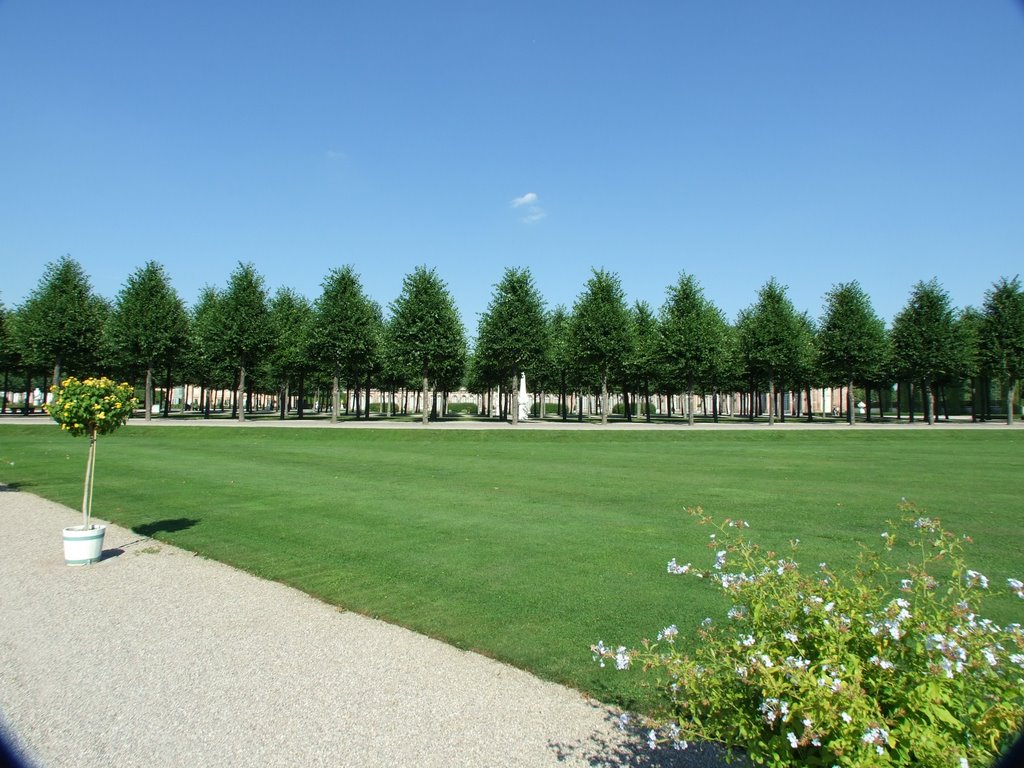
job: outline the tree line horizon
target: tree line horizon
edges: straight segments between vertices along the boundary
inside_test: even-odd
[[[1024,369],[1024,294],[1018,277],[1000,277],[984,295],[981,307],[954,308],[937,278],[915,284],[903,309],[886,325],[857,281],[835,284],[826,295],[821,317],[798,311],[774,276],[759,289],[756,299],[730,323],[692,275],[682,271],[657,311],[643,300],[628,304],[617,273],[595,268],[572,306],[547,307],[528,268],[506,268],[480,318],[472,343],[446,284],[432,267],[419,266],[403,278],[401,294],[384,309],[367,296],[353,265],[330,269],[313,301],[284,286],[271,293],[253,264],[239,262],[223,288],[205,286],[191,308],[181,300],[162,265],[150,260],[130,274],[112,302],[97,295],[84,269],[68,255],[46,265],[37,286],[21,304],[8,310],[0,302],[0,368],[3,372],[3,413],[12,379],[27,393],[37,380],[59,385],[62,374],[116,376],[144,389],[147,420],[152,412],[156,376],[162,376],[165,392],[175,382],[201,387],[203,416],[210,417],[212,390],[233,391],[232,415],[244,420],[256,393],[276,396],[283,419],[296,392],[298,417],[303,417],[307,391],[330,389],[332,422],[339,416],[342,390],[354,393],[356,417],[369,418],[371,388],[390,395],[391,413],[397,391],[419,391],[422,421],[437,415],[437,396],[464,388],[478,395],[498,390],[497,415],[518,422],[518,379],[524,373],[534,392],[557,396],[558,415],[568,420],[569,394],[579,394],[577,418],[582,421],[582,394],[600,397],[602,423],[607,421],[611,394],[621,399],[627,420],[637,411],[650,419],[652,394],[711,397],[713,419],[718,422],[720,394],[749,393],[748,418],[767,412],[769,425],[785,414],[783,392],[806,398],[810,417],[811,388],[845,387],[845,414],[854,421],[855,388],[862,390],[870,420],[873,391],[882,417],[884,390],[897,389],[897,409],[905,401],[913,421],[916,400],[929,424],[936,418],[947,391],[964,390],[975,419],[992,414],[991,390],[997,385],[1010,424]]]

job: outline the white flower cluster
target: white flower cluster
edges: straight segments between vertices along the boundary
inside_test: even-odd
[[[874,636],[887,634],[894,640],[900,640],[906,633],[901,624],[912,617],[908,609],[910,605],[906,600],[899,598],[889,602],[887,607],[885,617],[869,626],[869,632]],[[867,618],[873,618],[870,614]]]
[[[670,642],[674,642],[675,638],[678,634],[678,630],[677,626],[673,624],[659,632],[657,638],[659,641],[666,640]]]
[[[962,673],[967,657],[967,651],[953,638],[948,638],[940,633],[934,633],[925,639],[925,646],[927,650],[937,650],[942,657],[937,664],[947,679],[952,679],[955,673]]]
[[[1014,578],[1009,578],[1007,581],[1010,588],[1019,598],[1024,599],[1024,582]]]
[[[939,521],[935,519],[926,517],[919,517],[913,524],[916,529],[923,529],[932,532],[939,530]]]
[[[619,670],[623,670],[629,668],[630,660],[629,654],[625,646],[619,646],[616,651],[615,655],[616,667]]]
[[[730,608],[727,614],[727,617],[734,620],[742,620],[746,618],[748,612],[746,607],[741,605]]]
[[[777,719],[781,719],[782,722],[788,722],[790,717],[789,702],[778,699],[773,697],[765,698],[760,707],[760,711],[764,716],[765,720],[768,725],[774,725]]]
[[[621,670],[628,669],[630,662],[630,656],[626,646],[619,646],[613,654],[609,647],[604,645],[603,641],[599,641],[596,645],[591,646],[594,660],[598,662],[600,667],[605,667],[605,659],[614,658],[617,669]]]
[[[688,573],[691,568],[691,563],[688,563],[682,566],[679,565],[674,557],[667,565],[667,572],[670,574],[679,575]]]
[[[868,730],[861,736],[861,741],[867,744],[871,744],[875,745],[877,753],[881,755],[885,754],[884,746],[888,744],[889,736],[887,731],[879,726]]]
[[[810,664],[809,660],[801,656],[788,656],[783,663],[783,666],[793,671],[800,670],[805,670],[809,668]]]
[[[881,658],[876,654],[869,659],[870,663],[874,664],[884,670],[893,669],[895,666],[893,662]]]
[[[967,570],[965,576],[966,583],[968,587],[978,586],[983,589],[987,589],[989,585],[987,577],[977,571],[971,570]]]

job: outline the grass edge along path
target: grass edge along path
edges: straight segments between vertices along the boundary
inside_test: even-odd
[[[589,645],[597,640],[634,645],[674,622],[684,635],[705,616],[720,618],[725,606],[711,585],[667,575],[664,564],[671,558],[708,565],[707,533],[692,523],[684,507],[700,505],[717,518],[741,517],[751,522],[756,540],[781,549],[792,538],[801,538],[801,562],[851,562],[859,542],[874,543],[904,496],[977,542],[970,562],[993,578],[1018,577],[1024,483],[1021,457],[1024,435],[1015,431],[690,432],[682,433],[225,429],[139,426],[100,443],[96,476],[95,515],[295,588],[338,606],[389,621],[507,662],[614,704],[645,709],[651,702],[637,675],[602,671],[590,660]],[[0,481],[74,507],[79,504],[85,447],[56,429],[0,424]],[[996,620],[1021,621],[1019,606],[998,604]]]

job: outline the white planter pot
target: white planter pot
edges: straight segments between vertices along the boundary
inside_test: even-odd
[[[63,529],[63,534],[65,561],[67,565],[84,565],[99,561],[101,557],[103,541],[105,533],[105,526],[99,525],[94,525],[87,529],[80,525]]]

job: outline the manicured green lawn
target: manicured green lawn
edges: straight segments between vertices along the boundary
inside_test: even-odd
[[[955,530],[975,537],[971,564],[1002,584],[1008,576],[1023,577],[1024,432],[987,430],[729,431],[480,431],[150,427],[135,424],[99,442],[93,514],[295,587],[342,607],[382,618],[496,657],[613,702],[643,706],[637,677],[597,669],[587,649],[596,640],[631,645],[674,622],[685,632],[706,616],[721,616],[725,606],[709,583],[665,573],[668,559],[711,565],[707,530],[697,527],[683,509],[696,504],[717,517],[749,519],[757,539],[777,548],[796,536],[802,540],[800,560],[806,564],[850,562],[860,541],[874,544],[903,496]],[[87,445],[52,426],[0,425],[0,481],[78,508]],[[992,617],[1002,621],[1024,621],[1024,604],[1000,601]]]

